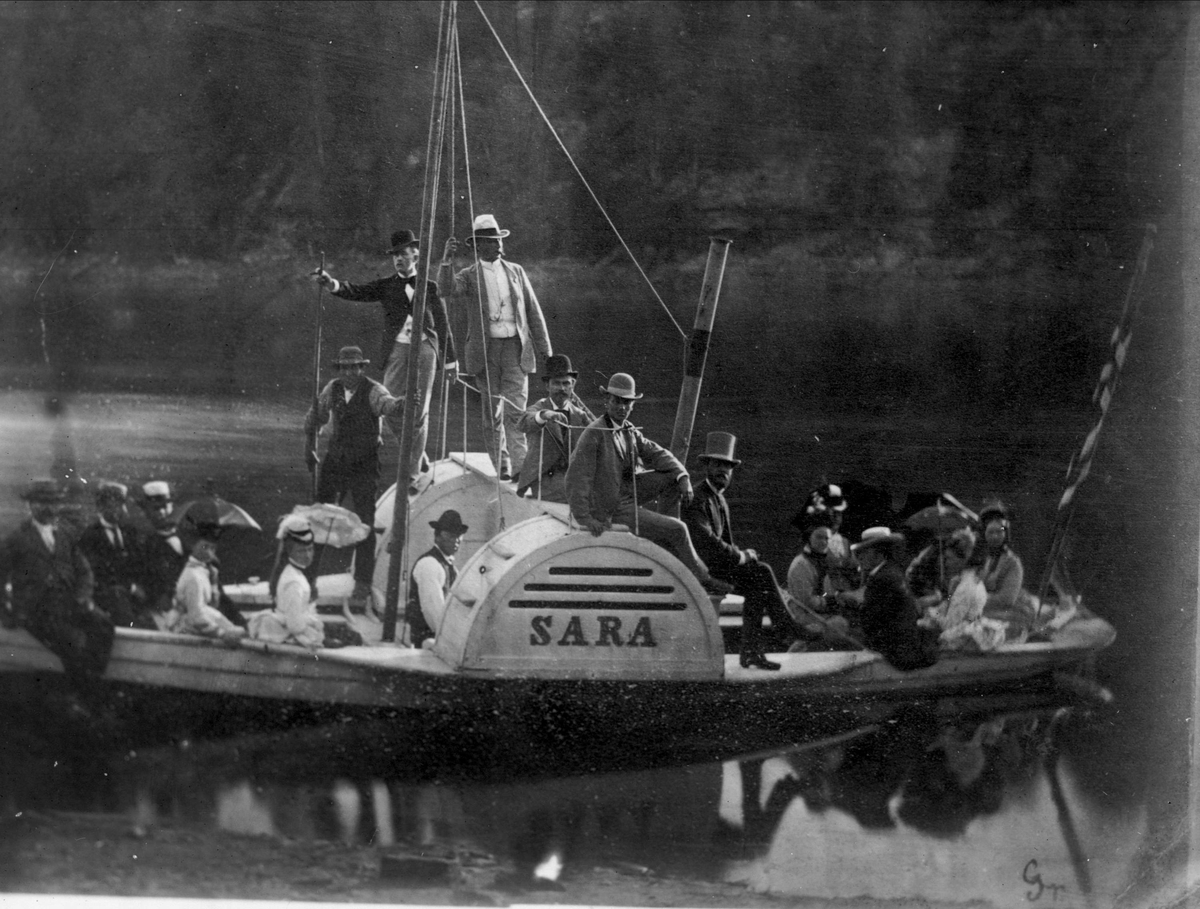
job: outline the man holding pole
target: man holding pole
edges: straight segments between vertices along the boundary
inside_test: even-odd
[[[355,514],[371,529],[369,535],[356,546],[352,605],[365,605],[371,594],[375,563],[375,511],[380,469],[379,457],[381,418],[392,415],[403,406],[403,401],[389,394],[386,387],[362,374],[369,363],[357,346],[342,347],[335,364],[340,374],[322,389],[315,406],[306,414],[305,431],[309,437],[328,421],[332,427],[331,439],[318,473],[317,501],[337,503],[347,494],[352,496]],[[308,448],[305,460],[310,471],[317,470],[317,451]]]
[[[322,267],[315,273],[316,280],[336,297],[353,301],[380,302],[384,313],[384,327],[380,354],[385,364],[383,383],[389,393],[402,401],[400,409],[388,417],[388,425],[399,441],[403,422],[403,404],[407,399],[408,364],[411,356],[418,357],[419,408],[414,421],[414,438],[409,475],[409,493],[415,492],[421,472],[427,468],[426,447],[431,396],[437,361],[440,359],[447,373],[456,373],[457,365],[454,341],[447,317],[446,307],[435,281],[426,282],[427,316],[424,321],[423,336],[415,345],[412,338],[414,301],[416,289],[420,241],[410,229],[393,232],[389,252],[395,274],[363,285],[336,280]]]

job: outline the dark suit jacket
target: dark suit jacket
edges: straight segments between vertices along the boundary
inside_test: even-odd
[[[536,414],[543,410],[555,410],[557,405],[548,396],[532,404],[518,419],[518,429],[526,433],[528,452],[518,480],[517,489],[518,496],[534,485],[539,479],[566,469],[572,452],[583,430],[592,421],[583,409],[570,400],[566,405],[568,423],[566,427],[552,421],[540,426],[536,420]]]
[[[120,550],[111,543],[104,527],[97,520],[87,528],[80,537],[79,546],[92,570],[95,584],[99,586],[113,585],[128,589],[132,584],[141,582],[144,545],[136,528],[130,524],[122,522],[118,525],[125,545]]]
[[[639,460],[654,471],[670,474],[676,481],[686,473],[685,468],[671,452],[643,436],[640,430],[625,421],[618,433],[611,431],[608,416],[601,416],[584,430],[579,440],[567,474],[568,499],[572,514],[580,521],[589,517],[604,522],[610,521],[620,502],[623,485],[632,488],[634,464]]]
[[[364,284],[340,282],[335,296],[349,300],[380,303],[384,313],[384,321],[379,368],[384,368],[392,351],[395,340],[413,309],[413,302],[409,301],[406,290],[406,280],[397,274]],[[443,364],[457,361],[454,342],[448,320],[446,306],[439,293],[438,285],[430,280],[427,284],[425,333],[432,341]]]
[[[869,576],[866,584],[861,614],[861,625],[867,645],[881,654],[897,668],[905,670],[930,666],[936,661],[938,631],[919,627],[920,610],[905,582],[903,570],[890,559]]]
[[[729,509],[725,497],[706,480],[695,484],[695,491],[692,503],[683,507],[682,517],[688,528],[697,552],[713,574],[722,578],[742,563],[742,552],[733,542]]]
[[[143,583],[146,589],[148,602],[152,608],[164,611],[169,608],[173,599],[176,585],[188,557],[185,550],[183,554],[177,553],[164,536],[156,532],[147,535],[144,540],[143,551]]]
[[[69,533],[60,528],[56,531],[54,553],[49,551],[31,520],[27,519],[0,546],[0,591],[8,581],[12,583],[12,607],[18,621],[23,621],[39,604],[48,592],[55,590],[70,594],[78,603],[90,599],[93,589],[93,576],[86,559]]]

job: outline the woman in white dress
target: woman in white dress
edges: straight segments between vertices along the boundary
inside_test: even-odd
[[[220,594],[220,588],[216,563],[217,544],[220,528],[215,525],[203,524],[197,526],[189,557],[176,583],[172,608],[164,619],[165,630],[218,638],[234,646],[247,632],[223,615],[217,607]]]
[[[946,594],[928,607],[921,624],[940,630],[939,645],[945,649],[993,650],[1004,640],[1004,624],[982,617],[988,595],[980,574],[984,554],[973,531],[964,528],[955,532],[945,544],[944,553],[945,572],[948,580]]]
[[[271,591],[275,605],[273,609],[256,614],[249,621],[250,636],[259,640],[300,645],[313,649],[322,647],[325,635],[324,625],[317,612],[314,590],[305,573],[313,561],[314,547],[313,534],[309,520],[302,515],[288,515],[282,520],[276,536],[280,542],[277,563],[283,566],[273,573]]]

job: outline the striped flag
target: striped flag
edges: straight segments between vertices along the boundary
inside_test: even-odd
[[[1080,485],[1089,475],[1101,431],[1132,341],[1132,326],[1140,301],[1140,288],[1146,272],[1156,230],[1155,224],[1147,224],[1146,230],[1133,274],[1126,294],[1122,311],[1110,337],[1111,356],[1102,369],[1091,400],[1100,410],[1096,422],[1087,435],[1080,450],[1072,458],[1066,471],[1067,484],[1059,503],[1046,572],[1039,593],[1042,598],[1051,584],[1065,544],[1066,532],[1075,495]]]

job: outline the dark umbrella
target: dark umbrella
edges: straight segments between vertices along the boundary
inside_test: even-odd
[[[963,528],[970,527],[972,523],[972,516],[963,510],[940,502],[919,510],[904,520],[904,524],[911,529],[931,531],[940,537]]]
[[[243,527],[261,531],[261,526],[243,508],[212,494],[184,504],[176,513],[178,524],[188,523],[195,526],[214,525],[224,528],[231,527]]]

